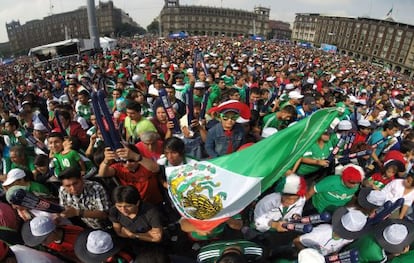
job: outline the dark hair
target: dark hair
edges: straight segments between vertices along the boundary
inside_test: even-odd
[[[216,262],[217,263],[246,263],[248,262],[244,255],[234,252],[230,252],[222,255]]]
[[[134,101],[129,101],[126,106],[126,109],[133,110],[139,113],[141,112],[141,106],[138,102]]]
[[[63,133],[57,132],[53,132],[49,134],[48,138],[52,138],[55,137],[60,139],[63,140],[64,138],[62,134]]]
[[[411,186],[414,186],[414,169],[413,168],[407,173],[407,177],[405,178],[411,177],[413,180],[411,184]]]
[[[398,128],[399,130],[400,126],[395,122],[393,121],[390,121],[386,122],[383,126],[383,131],[386,131],[387,129],[391,129],[389,130],[396,128]]]
[[[75,151],[79,151],[81,146],[81,143],[78,137],[73,136],[70,136],[66,138],[72,142],[72,146],[71,149]]]
[[[139,191],[134,187],[130,185],[126,185],[128,186],[117,186],[113,191],[112,195],[113,203],[120,203],[137,204],[141,199]]]
[[[44,166],[48,166],[49,164],[49,158],[48,156],[43,154],[40,154],[36,156],[34,160],[34,165],[43,167]]]
[[[10,148],[9,152],[14,152],[19,157],[26,157],[25,154],[25,147],[22,145],[15,145]]]
[[[296,108],[292,105],[289,104],[285,106],[279,111],[282,111],[291,115],[294,117],[295,117],[297,113]]]
[[[82,177],[80,170],[78,167],[70,167],[65,169],[59,174],[58,179],[61,181],[65,179],[70,179],[74,178],[81,179]]]
[[[185,154],[185,146],[184,141],[179,138],[175,137],[171,137],[167,139],[166,139],[164,143],[163,151],[168,150],[166,149],[177,152],[181,155],[184,156]]]
[[[11,117],[4,123],[9,123],[9,125],[14,126],[15,126],[16,129],[19,128],[20,124],[19,126],[19,122],[17,118],[15,117]]]
[[[86,96],[85,97],[89,98],[89,92],[86,90],[82,90],[78,93],[78,97],[80,95]]]
[[[400,152],[404,154],[406,154],[406,153],[414,150],[414,142],[409,140],[403,140],[402,142],[401,140],[400,147]]]
[[[60,111],[59,110],[59,114],[63,119],[67,120],[71,120],[71,117],[69,112],[64,110]]]

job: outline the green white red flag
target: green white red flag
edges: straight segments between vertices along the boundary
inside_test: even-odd
[[[278,132],[271,136],[249,147],[237,152],[206,161],[202,161],[175,167],[166,168],[167,178],[169,186],[169,194],[175,206],[182,216],[191,222],[196,228],[206,231],[214,228],[242,210],[276,182],[279,178],[283,176],[329,126],[339,113],[339,108],[326,108],[319,111],[291,126]]]

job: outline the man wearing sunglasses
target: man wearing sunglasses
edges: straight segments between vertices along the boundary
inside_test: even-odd
[[[206,151],[208,155],[212,158],[235,152],[240,146],[244,144],[245,138],[245,134],[243,126],[239,123],[236,122],[239,117],[240,110],[235,108],[225,108],[220,110],[219,111],[219,123],[218,123],[210,129],[208,131],[205,146]],[[220,106],[217,107],[220,109]],[[237,102],[241,104],[243,103]]]

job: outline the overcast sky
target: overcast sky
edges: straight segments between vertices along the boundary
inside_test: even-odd
[[[269,19],[280,20],[293,23],[295,13],[319,13],[331,15],[350,16],[355,17],[362,16],[383,19],[391,8],[393,8],[392,16],[396,21],[413,25],[414,0],[180,0],[180,5],[199,5],[217,7],[233,8],[252,11],[255,6],[269,7],[271,10]],[[79,6],[86,5],[87,0],[0,0],[1,4],[0,15],[0,43],[8,41],[7,33],[5,23],[14,20],[19,20],[21,24],[34,19],[41,19],[51,13],[55,14],[70,11],[78,8]],[[139,24],[145,29],[160,12],[164,4],[164,0],[113,0],[115,6],[124,10]],[[99,0],[95,0],[95,4],[98,4]],[[100,0],[106,2],[109,0]],[[53,8],[49,8],[52,4]]]

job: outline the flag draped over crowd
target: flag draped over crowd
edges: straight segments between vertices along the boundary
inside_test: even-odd
[[[167,178],[169,185],[169,193],[176,207],[182,216],[190,221],[196,228],[206,231],[210,230],[224,222],[230,217],[238,213],[270,187],[291,168],[294,164],[328,127],[339,113],[338,108],[324,108],[295,124],[257,143],[238,152],[213,159],[180,166],[167,168]]]

